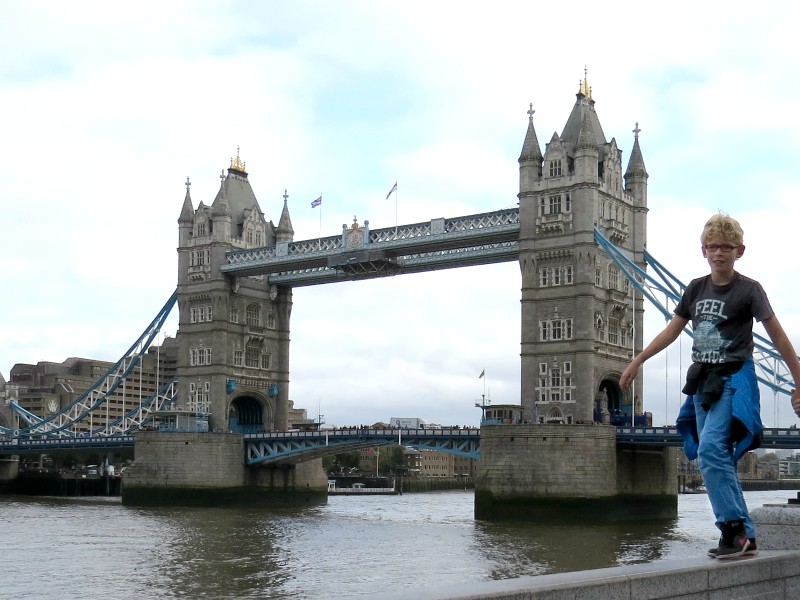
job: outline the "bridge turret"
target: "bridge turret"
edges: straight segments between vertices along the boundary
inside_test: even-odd
[[[283,195],[284,203],[278,226],[275,231],[277,242],[288,242],[293,241],[294,233],[289,213],[288,204],[288,192],[285,190]]]
[[[532,182],[537,181],[542,177],[542,169],[543,157],[533,123],[533,115],[535,112],[531,104],[528,112],[529,118],[529,122],[521,154],[518,160],[520,173],[520,198],[532,189]]]
[[[622,186],[621,153],[614,138],[608,143],[596,112],[591,87],[582,79],[573,107],[561,134],[554,133],[545,149],[541,178],[525,178],[521,161],[519,260],[522,274],[521,391],[524,419],[543,422],[589,422],[603,415],[640,411],[639,400],[634,402],[618,385],[619,377],[630,359],[632,331],[641,332],[641,310],[634,317],[629,283],[594,241],[594,226],[639,261],[644,239],[636,239],[631,230],[644,231],[644,212],[636,222],[636,197]]]
[[[179,245],[183,246],[188,244],[188,240],[191,235],[195,213],[190,194],[191,181],[187,175],[186,184],[186,193],[178,220],[179,226]]]

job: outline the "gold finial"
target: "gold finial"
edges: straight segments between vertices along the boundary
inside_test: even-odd
[[[245,166],[245,162],[241,160],[239,153],[241,149],[237,145],[237,155],[235,159],[233,157],[231,160],[230,166],[229,168],[246,174]]]
[[[585,65],[584,72],[584,78],[579,84],[579,94],[580,94],[586,97],[590,100],[592,99],[592,90],[588,83],[588,69]]]

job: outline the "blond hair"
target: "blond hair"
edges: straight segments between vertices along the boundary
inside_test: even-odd
[[[709,219],[706,223],[703,229],[700,240],[704,246],[709,240],[719,240],[731,243],[737,245],[743,245],[743,230],[738,221],[726,214],[720,212]]]

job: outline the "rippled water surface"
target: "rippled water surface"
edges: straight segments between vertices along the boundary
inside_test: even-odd
[[[679,498],[679,518],[668,521],[581,526],[481,523],[473,519],[473,493],[457,491],[364,497],[331,496],[325,506],[287,510],[224,509],[141,509],[122,506],[118,499],[47,498],[0,496],[0,571],[0,598],[268,598],[350,598],[417,586],[444,588],[448,585],[700,555],[718,538],[706,495],[684,495]],[[751,509],[766,503],[783,503],[797,492],[746,492]]]

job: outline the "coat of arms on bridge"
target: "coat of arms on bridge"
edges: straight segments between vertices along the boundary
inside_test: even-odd
[[[353,222],[349,229],[343,224],[344,246],[348,249],[358,249],[363,248],[365,244],[364,237],[365,227],[359,225],[356,216],[354,216]]]

